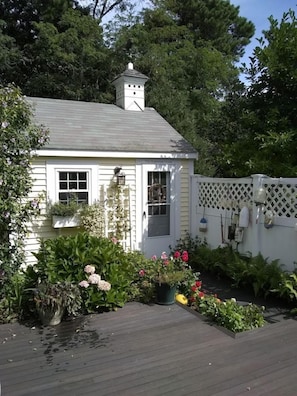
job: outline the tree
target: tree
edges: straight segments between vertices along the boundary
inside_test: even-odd
[[[290,11],[284,14],[280,23],[272,17],[270,19],[270,27],[259,40],[259,45],[255,48],[251,63],[246,70],[251,83],[244,93],[237,97],[237,101],[233,99],[226,102],[224,109],[225,125],[231,122],[236,125],[237,135],[231,147],[232,133],[227,136],[220,142],[224,147],[219,163],[225,174],[235,174],[239,176],[255,173],[261,173],[277,177],[295,177],[297,173],[297,160],[296,156],[297,144],[297,114],[296,110],[297,96],[297,75],[296,71],[297,57],[297,22],[294,11]]]
[[[229,53],[223,52],[219,45],[215,46],[215,40],[210,40],[208,35],[198,34],[196,29],[190,21],[184,21],[176,11],[181,12],[173,6],[182,6],[183,2],[154,1],[155,9],[145,9],[141,14],[141,19],[131,26],[124,26],[114,35],[116,39],[113,44],[114,56],[120,60],[119,64],[121,68],[129,61],[135,62],[135,67],[150,77],[147,87],[147,105],[154,107],[185,137],[200,151],[199,163],[195,170],[201,173],[213,174],[214,169],[211,163],[212,143],[209,137],[209,125],[215,123],[224,97],[238,81],[238,70],[233,65],[244,44],[238,45],[238,38],[234,39],[235,43],[231,47],[232,37],[228,38],[231,49]],[[227,33],[230,26],[230,19],[225,19],[224,24]],[[192,12],[194,16],[201,11],[198,5]],[[213,31],[217,23],[213,17]],[[249,41],[250,31],[245,40]],[[236,8],[234,16],[239,14]]]
[[[0,127],[0,183],[0,280],[1,286],[0,299],[5,294],[6,288],[12,276],[20,267],[24,262],[24,239],[26,235],[28,222],[32,217],[38,208],[38,200],[34,199],[30,201],[28,197],[30,193],[32,185],[31,165],[30,165],[34,150],[38,149],[47,143],[47,131],[42,128],[32,124],[31,119],[31,109],[21,94],[20,90],[12,86],[6,87],[0,87],[0,118],[1,122]]]
[[[121,0],[93,0],[93,1],[89,6],[90,9],[93,17],[95,19],[100,23],[102,22],[102,19],[112,12],[117,12],[122,13],[127,11],[128,10],[133,9],[136,3],[141,3],[141,1]]]
[[[35,25],[36,33],[36,38],[33,44],[26,47],[25,52],[27,56],[27,74],[25,82],[18,81],[21,87],[26,95],[92,101],[100,101],[105,102],[110,100],[109,61],[108,51],[104,44],[102,30],[90,16],[83,15],[76,10],[69,10],[61,16],[58,25],[41,22]]]

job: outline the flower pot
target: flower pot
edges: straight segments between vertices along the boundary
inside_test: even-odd
[[[49,326],[54,326],[59,324],[61,321],[64,314],[65,308],[61,306],[57,306],[55,310],[51,308],[43,307],[37,307],[37,309],[41,323],[46,326],[51,325]]]
[[[176,289],[176,285],[172,286],[166,283],[156,283],[156,295],[157,303],[163,305],[170,305],[174,304],[175,300]]]

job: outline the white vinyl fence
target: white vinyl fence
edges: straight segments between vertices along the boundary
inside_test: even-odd
[[[250,177],[237,179],[227,178],[211,178],[195,175],[191,179],[191,219],[190,232],[192,237],[198,236],[207,242],[208,246],[215,248],[221,246],[230,245],[241,253],[254,256],[260,253],[270,262],[275,259],[279,259],[279,263],[284,265],[283,270],[294,271],[297,260],[297,178],[270,178],[264,175],[254,175]]]

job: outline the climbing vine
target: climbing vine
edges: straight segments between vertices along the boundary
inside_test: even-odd
[[[24,241],[27,230],[28,221],[38,212],[39,205],[38,198],[31,200],[28,198],[32,188],[31,161],[34,155],[34,151],[40,148],[48,142],[48,132],[43,127],[32,124],[32,109],[21,94],[20,90],[12,85],[5,87],[0,87],[0,287],[1,285],[0,298],[5,295],[6,285],[8,285],[12,276],[16,271],[24,262]]]

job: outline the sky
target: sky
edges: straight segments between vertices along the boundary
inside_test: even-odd
[[[268,29],[270,25],[268,18],[272,15],[274,19],[280,21],[282,17],[284,12],[288,12],[290,9],[294,10],[297,16],[297,0],[230,0],[230,4],[231,3],[237,6],[240,6],[239,15],[246,18],[254,23],[256,29],[255,34],[250,44],[246,47],[245,54],[240,63],[249,63],[249,56],[251,56],[254,48],[258,45],[256,38],[262,37],[262,31]]]

